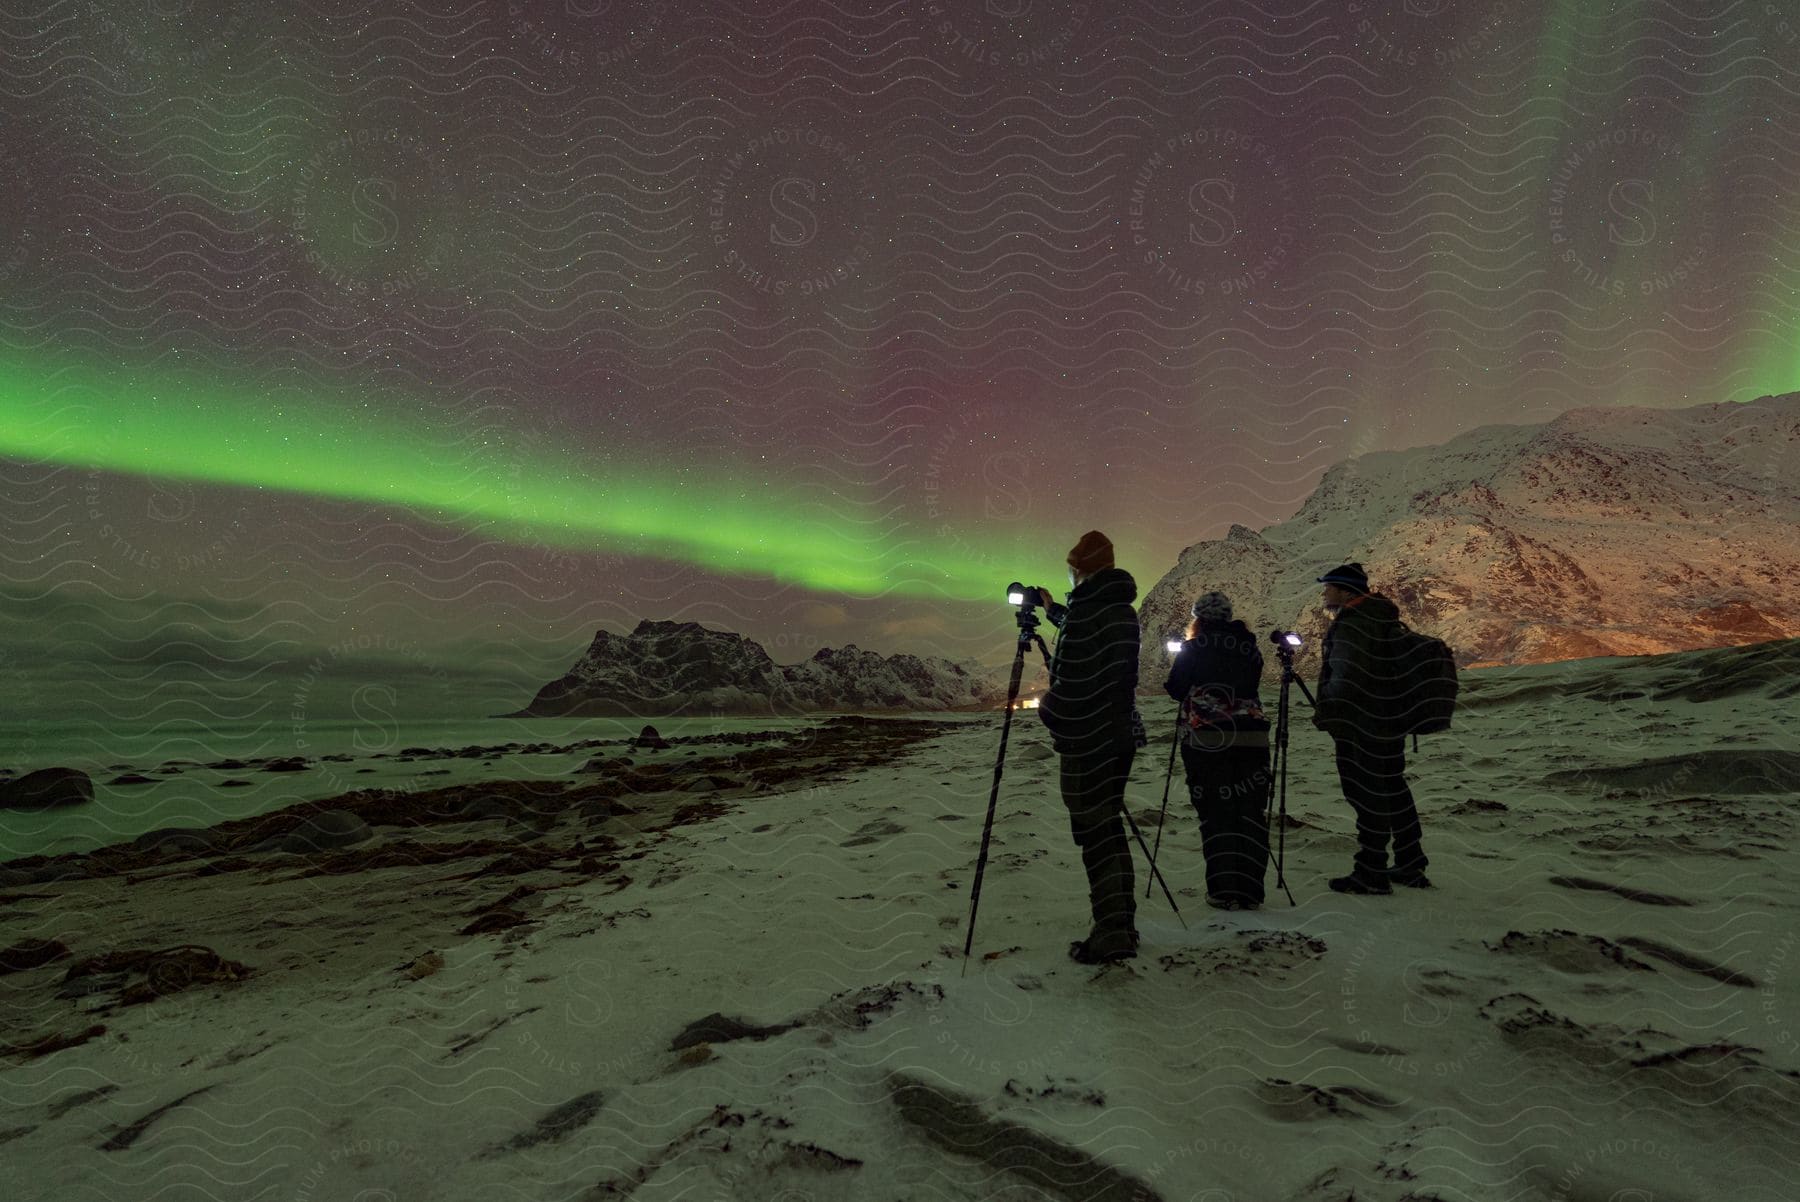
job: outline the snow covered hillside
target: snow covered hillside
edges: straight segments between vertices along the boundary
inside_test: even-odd
[[[1185,624],[1194,597],[1221,588],[1260,635],[1277,626],[1319,634],[1317,575],[1344,561],[1359,561],[1415,627],[1446,638],[1464,664],[1545,662],[1587,656],[1640,654],[1747,643],[1800,635],[1789,584],[1800,577],[1800,393],[1674,410],[1624,408],[1571,410],[1544,425],[1483,427],[1439,446],[1364,455],[1333,466],[1295,517],[1259,532],[1235,525],[1225,538],[1191,545],[1142,600],[1145,680],[1159,671],[1161,640]]]

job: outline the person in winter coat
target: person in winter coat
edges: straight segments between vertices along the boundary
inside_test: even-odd
[[[1179,742],[1190,798],[1200,819],[1208,905],[1225,910],[1256,909],[1264,901],[1264,870],[1270,856],[1266,810],[1269,780],[1269,725],[1258,698],[1264,660],[1251,631],[1233,616],[1230,598],[1217,591],[1202,595],[1192,606],[1193,619],[1163,687],[1180,704]]]
[[[1338,772],[1345,797],[1355,811],[1358,843],[1351,873],[1328,882],[1333,891],[1355,894],[1388,894],[1392,883],[1429,888],[1420,820],[1405,775],[1404,734],[1400,732],[1394,687],[1402,668],[1392,648],[1401,630],[1397,607],[1388,597],[1368,591],[1367,574],[1359,563],[1348,563],[1320,577],[1322,600],[1330,622],[1323,642],[1313,724],[1334,738]],[[1390,841],[1394,862],[1391,868],[1386,864]]]
[[[1070,945],[1070,956],[1086,964],[1135,957],[1137,946],[1134,870],[1124,824],[1123,796],[1137,745],[1133,723],[1138,675],[1139,627],[1133,605],[1138,595],[1133,577],[1114,565],[1113,546],[1103,533],[1090,530],[1067,555],[1072,587],[1065,606],[1040,589],[1047,617],[1059,631],[1050,667],[1050,685],[1037,710],[1060,756],[1061,793],[1088,879],[1092,925],[1089,936]]]

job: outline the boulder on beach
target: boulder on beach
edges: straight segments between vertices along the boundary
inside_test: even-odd
[[[637,736],[630,742],[629,746],[640,749],[652,750],[669,748],[671,744],[661,736],[653,725],[645,725]]]
[[[372,837],[373,832],[362,818],[348,811],[331,810],[308,817],[292,830],[280,837],[278,849],[301,854],[351,846],[364,842]]]
[[[470,821],[480,821],[511,818],[518,808],[503,796],[495,795],[473,795],[462,798],[455,807],[458,817]]]
[[[57,860],[24,868],[0,868],[0,887],[14,887],[50,883],[57,881],[85,877],[89,874],[82,864],[68,860]]]
[[[207,852],[217,849],[218,837],[206,828],[163,827],[147,832],[133,840],[132,845],[136,850],[171,850],[179,852]]]
[[[32,969],[68,957],[73,953],[62,941],[27,938],[16,943],[0,952],[0,975],[7,975]]]
[[[0,782],[0,809],[43,809],[91,802],[94,796],[92,779],[84,771],[68,768],[49,768],[31,772],[15,780]]]
[[[309,770],[309,766],[303,757],[282,757],[270,759],[262,769],[266,772],[297,772]]]

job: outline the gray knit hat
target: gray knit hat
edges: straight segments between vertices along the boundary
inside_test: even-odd
[[[1211,591],[1198,598],[1192,608],[1193,616],[1204,621],[1228,622],[1233,618],[1233,611],[1231,601],[1227,595],[1218,591]]]

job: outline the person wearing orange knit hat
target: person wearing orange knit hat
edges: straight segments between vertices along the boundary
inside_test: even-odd
[[[1061,758],[1060,788],[1088,880],[1093,925],[1087,938],[1070,944],[1070,956],[1087,964],[1135,957],[1139,939],[1135,926],[1135,877],[1123,818],[1124,790],[1138,744],[1134,727],[1140,629],[1133,605],[1138,593],[1132,576],[1115,566],[1113,544],[1101,531],[1088,531],[1067,554],[1071,586],[1066,604],[1057,604],[1046,590],[1041,590],[1047,618],[1059,631],[1050,667],[1050,685],[1037,710]]]

